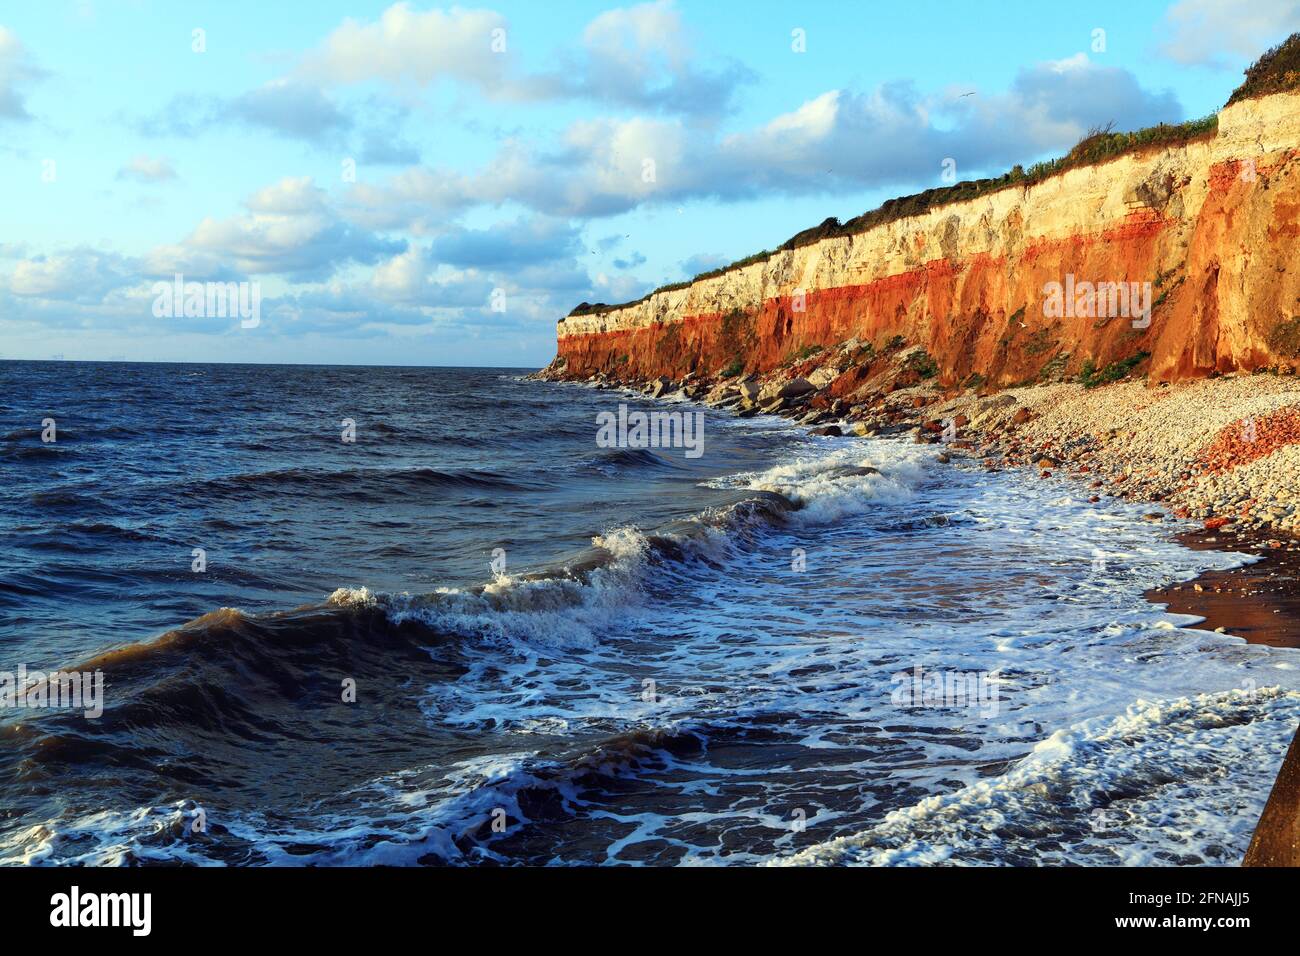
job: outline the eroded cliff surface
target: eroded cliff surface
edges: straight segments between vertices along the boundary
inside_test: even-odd
[[[849,235],[824,240],[600,314],[573,315],[559,322],[556,374],[577,378],[599,373],[621,379],[768,371],[820,347],[855,339],[878,347],[899,339],[929,352],[945,387],[977,380],[998,388],[1148,356],[1152,382],[1300,364],[1300,93],[1281,93],[1225,107],[1214,136],[1167,148],[1155,148],[1069,171],[1028,187],[1016,186]],[[1046,291],[1051,283],[1150,283],[1150,323],[1137,314],[1119,314],[1099,301],[1057,314]]]

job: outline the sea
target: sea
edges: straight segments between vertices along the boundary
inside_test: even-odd
[[[1178,520],[1144,521],[1151,507],[1090,498],[1086,486],[1018,471],[993,471],[906,438],[816,437],[774,416],[743,419],[689,402],[526,378],[528,370],[0,361],[0,676],[55,672],[102,675],[102,713],[16,690],[0,705],[0,861],[6,864],[395,865],[1237,865],[1300,717],[1300,650],[1250,645],[1144,600],[1144,591],[1252,559],[1177,544]],[[699,424],[698,447],[648,447],[634,435],[600,442],[599,421],[622,412],[678,412]]]

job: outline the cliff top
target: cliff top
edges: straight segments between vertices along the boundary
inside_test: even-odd
[[[1229,105],[1245,100],[1293,90],[1300,88],[1300,33],[1294,33],[1287,40],[1266,52],[1245,71],[1246,80],[1233,92],[1228,101]]]

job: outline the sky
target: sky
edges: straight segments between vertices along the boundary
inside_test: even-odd
[[[1300,0],[1094,0],[1086,5],[1032,2],[668,0],[622,6],[579,0],[501,2],[479,8],[325,0],[304,4],[127,0],[0,0],[0,358],[541,367],[555,355],[555,322],[580,302],[619,302],[775,245],[830,216],[848,219],[893,197],[944,184],[946,167],[967,180],[1063,153],[1095,126],[1129,129],[1203,116],[1221,107],[1253,58],[1300,28]],[[189,291],[236,282],[246,312],[222,314],[201,296],[184,309]]]

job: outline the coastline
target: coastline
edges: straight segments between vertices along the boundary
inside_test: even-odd
[[[1300,648],[1300,542],[1290,537],[1280,539],[1268,536],[1225,535],[1221,532],[1191,531],[1176,535],[1178,542],[1194,550],[1224,550],[1255,555],[1260,559],[1254,563],[1224,571],[1207,571],[1192,581],[1150,590],[1145,595],[1149,601],[1166,604],[1170,613],[1195,615],[1205,618],[1202,628],[1224,632],[1249,642],[1276,647]]]
[[[1110,373],[1099,382],[1065,381],[988,391],[978,381],[965,388],[942,389],[936,384],[933,363],[923,348],[894,343],[878,354],[869,346],[852,340],[765,375],[659,377],[646,380],[607,375],[569,376],[558,362],[535,374],[540,380],[579,381],[597,388],[630,388],[653,398],[674,397],[695,401],[745,417],[769,413],[790,419],[818,434],[864,436],[910,434],[916,443],[943,444],[946,456],[967,458],[990,470],[1012,467],[1034,468],[1044,480],[1067,476],[1087,483],[1097,500],[1106,495],[1158,506],[1148,517],[1155,522],[1170,517],[1197,520],[1223,544],[1265,545],[1261,550],[1284,550],[1300,530],[1300,380],[1293,374],[1226,375],[1150,387],[1129,368]]]
[[[1203,617],[1199,628],[1278,648],[1300,648],[1300,480],[1300,384],[1293,375],[1227,375],[1153,387],[1124,375],[1096,387],[1066,382],[983,393],[976,389],[942,391],[927,380],[924,350],[904,346],[861,363],[862,346],[852,341],[765,376],[657,378],[645,382],[597,375],[567,377],[558,362],[536,374],[542,380],[584,381],[594,388],[634,388],[653,399],[675,397],[727,409],[744,418],[765,412],[792,419],[814,434],[870,437],[911,433],[914,442],[945,445],[940,461],[963,458],[974,467],[1035,469],[1041,479],[1085,482],[1094,503],[1105,495],[1154,506],[1145,517],[1156,524],[1171,518],[1200,521],[1202,528],[1178,531],[1173,537],[1186,548],[1250,554],[1258,560],[1227,571],[1208,571],[1192,580],[1146,591],[1144,597],[1174,613]],[[1300,866],[1300,734],[1297,730],[1241,865]]]

